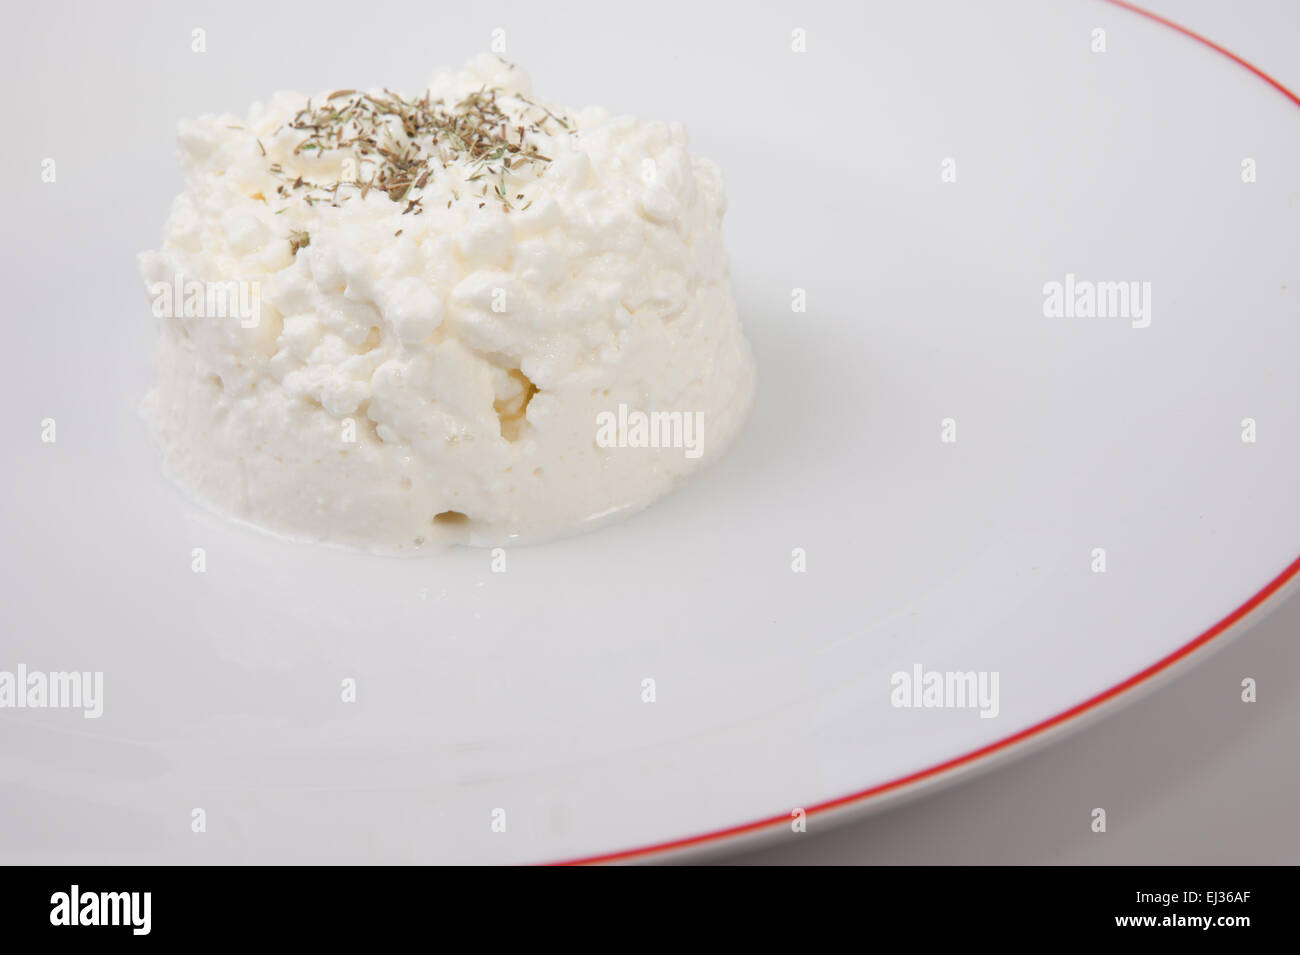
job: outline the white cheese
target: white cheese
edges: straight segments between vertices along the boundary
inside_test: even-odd
[[[286,535],[393,553],[456,539],[481,544],[558,535],[642,507],[728,444],[746,415],[753,389],[753,363],[736,313],[720,229],[725,205],[721,173],[710,161],[690,155],[682,126],[540,104],[521,70],[487,55],[431,81],[429,100],[449,107],[486,88],[506,112],[528,126],[528,143],[547,160],[520,164],[501,175],[473,179],[482,167],[462,156],[433,163],[424,187],[395,200],[381,188],[360,188],[377,173],[377,159],[349,149],[299,149],[307,133],[288,126],[309,98],[282,92],[244,118],[208,116],[181,124],[179,136],[187,189],[173,203],[161,250],[140,256],[159,320],[156,387],[145,400],[169,474],[198,497],[235,517]],[[601,427],[621,411],[620,423],[656,412],[695,416],[694,449],[632,434],[604,441]],[[323,200],[311,185],[345,182]],[[236,289],[215,304],[210,291],[224,283]],[[398,120],[390,142],[407,146]]]

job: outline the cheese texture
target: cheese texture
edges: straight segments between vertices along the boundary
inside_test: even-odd
[[[207,116],[181,124],[178,136],[186,190],[173,202],[161,249],[139,257],[158,320],[157,383],[145,402],[169,475],[199,498],[235,517],[280,534],[386,552],[408,551],[449,541],[489,544],[561,535],[646,505],[732,441],[752,401],[754,366],[734,305],[721,229],[726,200],[719,168],[691,154],[681,125],[543,104],[520,69],[485,55],[457,73],[439,73],[415,104],[452,118],[442,132],[422,130],[418,119],[384,93],[278,94],[243,117]],[[697,422],[693,448],[682,447],[681,430],[664,426],[664,442],[626,433],[626,422],[655,412]],[[466,146],[460,116],[474,109],[492,139]],[[373,125],[347,125],[336,113],[353,108]],[[618,442],[600,432],[617,417]]]

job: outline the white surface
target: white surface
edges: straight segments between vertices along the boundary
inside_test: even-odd
[[[1300,596],[1295,593],[1220,652],[1160,690],[1057,745],[973,781],[903,807],[802,839],[780,835],[765,848],[722,855],[720,861],[749,865],[869,864],[1107,864],[1114,865],[1295,864],[1300,857],[1300,827],[1295,825],[1295,807],[1300,800],[1300,764],[1292,757],[1300,726]],[[1153,0],[1145,5],[1230,49],[1295,91],[1300,85],[1300,19],[1293,3],[1253,1],[1243,4]],[[1092,809],[1099,805],[1108,809],[1109,832],[1099,835],[1090,828]],[[1250,676],[1262,689],[1255,705],[1241,701],[1241,681]]]
[[[531,860],[609,851],[781,813],[911,772],[1015,732],[1121,680],[1191,639],[1256,591],[1300,552],[1294,363],[1299,123],[1292,105],[1236,66],[1131,14],[1084,3],[809,8],[802,16],[696,6],[633,24],[596,15],[597,43],[541,8],[477,13],[329,56],[341,27],[327,17],[294,23],[299,42],[282,44],[269,8],[250,31],[235,6],[196,15],[172,6],[127,29],[106,12],[34,10],[5,66],[32,92],[12,105],[33,149],[0,157],[13,218],[3,251],[14,365],[5,381],[2,573],[14,588],[3,608],[4,658],[36,667],[105,670],[105,717],[93,723],[63,712],[0,718],[1,852],[18,859],[314,859]],[[164,143],[179,114],[237,106],[274,87],[338,85],[341,71],[400,87],[477,47],[504,22],[517,57],[556,98],[682,119],[729,176],[728,230],[738,302],[761,369],[756,413],[730,455],[691,486],[631,521],[572,541],[511,551],[508,574],[490,574],[485,553],[464,551],[433,561],[389,561],[277,542],[194,511],[158,477],[134,405],[147,384],[148,319],[130,257],[154,235],[176,183]],[[1001,714],[892,709],[888,676],[919,661],[929,668],[999,671]],[[1153,282],[1152,324],[1043,318],[1042,285],[1072,272],[1084,278]],[[67,117],[55,109],[76,95],[131,105]],[[381,8],[347,24],[350,39],[388,23]],[[1106,20],[1110,52],[1089,54],[1088,33]],[[43,155],[61,157],[57,184],[38,182]],[[190,27],[208,27],[209,53],[189,54]],[[59,444],[39,444],[39,421],[58,418]],[[342,678],[358,679],[360,703],[338,703]],[[794,26],[809,29],[809,53],[789,52]],[[939,420],[957,418],[958,443],[940,444]],[[1240,183],[1242,157],[1258,159],[1260,182]],[[807,549],[809,573],[790,574],[791,548]],[[193,806],[208,810],[208,833],[188,831]],[[1090,551],[1107,548],[1109,572],[1089,573]],[[1240,420],[1259,420],[1259,443],[1241,443]],[[789,312],[793,287],[808,289],[809,312]],[[191,547],[207,549],[207,574],[191,574]],[[508,809],[508,833],[489,831],[493,808]],[[957,159],[958,182],[939,182],[942,158]],[[657,680],[658,703],[640,703],[642,678]],[[679,83],[648,83],[667,58]]]

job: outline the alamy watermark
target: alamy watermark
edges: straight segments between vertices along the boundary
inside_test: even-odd
[[[31,709],[81,709],[85,719],[98,719],[103,713],[103,672],[94,671],[49,672],[30,670],[23,664],[19,664],[14,671],[0,670],[0,708]]]
[[[177,273],[171,282],[155,282],[149,286],[153,314],[159,318],[200,318],[237,319],[241,327],[248,329],[257,327],[260,321],[261,287],[258,281],[231,280],[215,281],[186,280]]]
[[[1152,314],[1152,283],[1148,281],[1094,281],[1077,279],[1074,273],[1067,273],[1064,282],[1048,281],[1043,286],[1043,316],[1051,318],[1117,318],[1130,320],[1133,328],[1145,328],[1150,325]]]
[[[980,718],[996,718],[1000,711],[999,688],[999,671],[926,671],[921,663],[915,663],[910,671],[896,671],[890,678],[891,689],[890,702],[895,708],[919,708],[978,709]]]
[[[151,930],[151,891],[98,892],[82,891],[79,885],[73,884],[67,892],[56,892],[50,896],[51,909],[49,919],[52,926],[113,926],[130,927],[134,936],[149,935]]]
[[[626,404],[620,402],[617,413],[607,410],[596,415],[597,432],[595,440],[598,446],[604,448],[682,448],[686,458],[695,459],[703,454],[704,412],[662,411],[645,412],[629,409]]]

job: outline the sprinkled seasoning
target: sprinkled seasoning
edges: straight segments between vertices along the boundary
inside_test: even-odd
[[[534,179],[552,159],[541,153],[530,135],[555,133],[554,126],[572,133],[571,122],[519,94],[486,86],[449,106],[428,96],[410,100],[388,90],[375,94],[345,89],[331,93],[315,107],[311,101],[281,128],[303,133],[293,149],[293,155],[323,157],[333,154],[356,161],[356,178],[317,182],[302,174],[286,172],[281,163],[270,163],[269,170],[284,182],[275,193],[282,199],[298,198],[310,205],[323,201],[335,206],[345,199],[339,191],[352,189],[364,199],[373,189],[385,193],[390,201],[404,203],[402,214],[422,214],[423,190],[456,164],[471,172],[464,181],[483,183],[477,198],[495,200],[508,213],[525,194],[517,190],[526,169]]]

